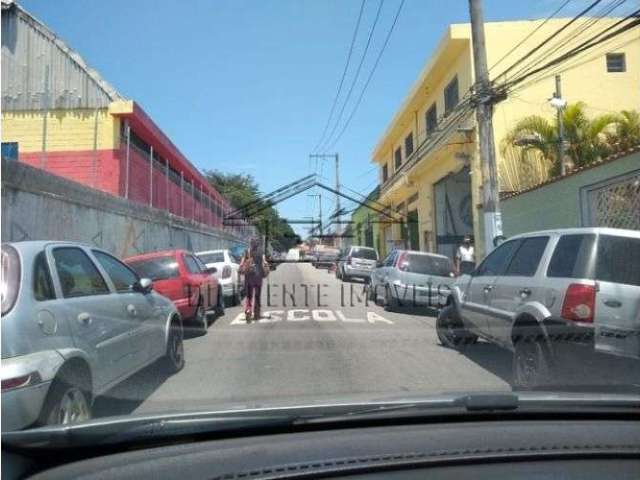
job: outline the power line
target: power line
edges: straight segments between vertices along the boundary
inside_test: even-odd
[[[549,36],[539,44],[535,47],[525,54],[518,60],[513,64],[496,77],[497,78],[503,77],[509,72],[526,60],[532,55],[539,50],[545,45],[554,39],[556,35],[557,35],[566,29],[586,13],[588,12],[600,3],[603,0],[595,0],[595,1],[564,25],[555,32]]]
[[[640,24],[640,19],[638,16],[640,13],[640,8],[623,19],[615,23],[593,37],[567,52],[539,67],[513,80],[506,83],[507,90],[536,74],[565,61],[595,46],[621,34]],[[629,19],[634,19],[631,22],[611,32],[599,39],[598,38],[608,31],[611,30]]]
[[[323,144],[326,146],[334,134],[341,120],[354,88],[357,82],[373,36],[376,26],[378,22],[384,1],[385,0],[379,0],[379,3],[375,18],[369,33],[367,41],[354,77],[346,97],[343,103],[340,111],[332,129],[331,132]],[[320,147],[320,150],[324,151],[328,150],[328,148]]]
[[[506,58],[518,48],[521,46],[548,22],[552,18],[563,9],[566,5],[573,0],[565,0],[558,8],[541,23],[532,31],[506,53],[491,66],[488,71],[490,71]]]
[[[520,76],[529,71],[536,66],[564,47],[569,43],[575,41],[578,37],[598,23],[602,18],[607,16],[614,10],[626,2],[628,0],[614,0],[608,5],[602,8],[594,17],[588,18],[573,30],[567,32],[565,36],[561,38],[557,38],[557,45],[545,51],[540,51],[537,57],[527,59],[527,63],[523,66],[516,73],[512,75],[512,79]]]
[[[577,55],[573,58],[574,62],[569,64],[560,64],[553,67],[547,71],[542,72],[526,82],[509,91],[509,96],[545,79],[552,77],[557,74],[567,71],[592,60],[601,55],[603,50],[594,50],[592,55],[586,58],[582,58],[583,52]],[[605,48],[609,50],[616,50],[625,46],[626,46],[636,40],[634,39],[629,39],[612,46],[607,45],[615,38],[611,38],[599,44],[601,49]],[[515,98],[524,101],[516,96]],[[593,108],[590,104],[590,108]]]
[[[331,149],[340,139],[346,130],[358,109],[363,97],[384,52],[395,27],[405,1],[406,0],[401,0],[392,24],[389,30],[382,47],[378,55],[371,71],[365,83],[358,99],[352,111],[339,134],[333,141],[327,149]]]
[[[330,113],[321,136],[313,150],[316,151],[323,142],[335,110],[344,82],[348,69],[359,29],[365,5],[365,0],[362,0],[356,24],[352,37],[346,61],[334,100],[331,108]]]

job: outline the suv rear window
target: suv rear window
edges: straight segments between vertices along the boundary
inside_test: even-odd
[[[138,274],[141,278],[148,278],[153,281],[162,280],[178,277],[179,273],[178,264],[176,258],[172,256],[167,256],[137,261],[127,262]]]
[[[374,249],[368,248],[353,248],[350,255],[354,258],[359,258],[371,260],[377,260],[377,253]]]
[[[593,247],[595,240],[595,234],[568,234],[561,237],[556,246],[547,271],[547,276],[555,278],[583,278],[588,279],[593,278],[593,264],[592,257]]]
[[[4,244],[1,248],[1,265],[2,271],[1,286],[1,312],[3,315],[12,309],[17,299],[21,273],[19,256],[15,248]]]
[[[640,286],[640,239],[625,237],[606,235],[600,235],[598,241],[596,263],[596,280],[631,285]]]
[[[449,277],[454,271],[453,265],[450,259],[418,254],[408,254],[406,258],[407,266],[405,271],[413,273],[417,273],[424,274]]]

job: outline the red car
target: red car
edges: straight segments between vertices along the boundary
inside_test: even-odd
[[[194,253],[184,250],[167,250],[140,255],[123,259],[131,267],[142,277],[151,279],[155,290],[173,301],[182,317],[195,323],[202,331],[206,332],[208,325],[206,312],[214,309],[217,315],[224,314],[224,306],[222,292],[218,281],[213,275],[215,268],[207,268]]]

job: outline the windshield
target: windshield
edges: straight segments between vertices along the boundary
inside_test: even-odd
[[[30,430],[42,425],[218,410],[342,405],[493,392],[612,395],[640,393],[640,39],[637,1],[381,0],[262,0],[170,1],[2,0],[1,130],[2,144],[2,323],[3,380],[16,372],[29,372],[3,386],[2,430]],[[481,4],[484,18],[472,28],[470,2]]]
[[[375,250],[368,248],[354,248],[351,252],[351,257],[372,260],[377,260],[377,253]]]
[[[450,259],[418,254],[408,254],[406,262],[407,262],[406,271],[417,273],[434,275],[439,276],[452,276],[454,269],[452,261]]]
[[[212,263],[221,263],[225,261],[223,252],[216,252],[212,253],[198,254],[198,256],[205,264]]]
[[[144,260],[131,261],[127,262],[138,274],[142,278],[148,278],[153,281],[170,279],[178,276],[179,274],[178,264],[174,256],[168,256],[164,257],[160,257]]]

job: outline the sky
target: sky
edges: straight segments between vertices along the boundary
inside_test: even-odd
[[[334,182],[334,166],[329,160],[315,165],[308,157],[322,135],[340,79],[360,8],[361,0],[125,0],[96,1],[62,0],[21,0],[21,4],[71,46],[121,94],[138,102],[181,151],[200,169],[253,174],[263,192],[268,192],[315,171]],[[372,150],[440,40],[448,24],[469,22],[467,0],[405,0],[398,21],[356,115],[333,150],[340,155],[340,183],[364,195],[375,187],[378,173],[371,162]],[[485,21],[544,18],[563,3],[559,0],[522,1],[484,0]],[[347,117],[380,50],[401,0],[383,0],[380,16],[352,98],[345,111]],[[379,4],[379,0],[366,0],[361,25],[345,82],[345,93],[351,82]],[[318,200],[307,195],[310,191],[279,204],[280,214],[287,218],[317,217]],[[335,197],[326,191],[322,196],[325,213],[335,207]],[[562,13],[573,14],[586,2],[575,0]],[[304,226],[294,227],[304,235]]]

